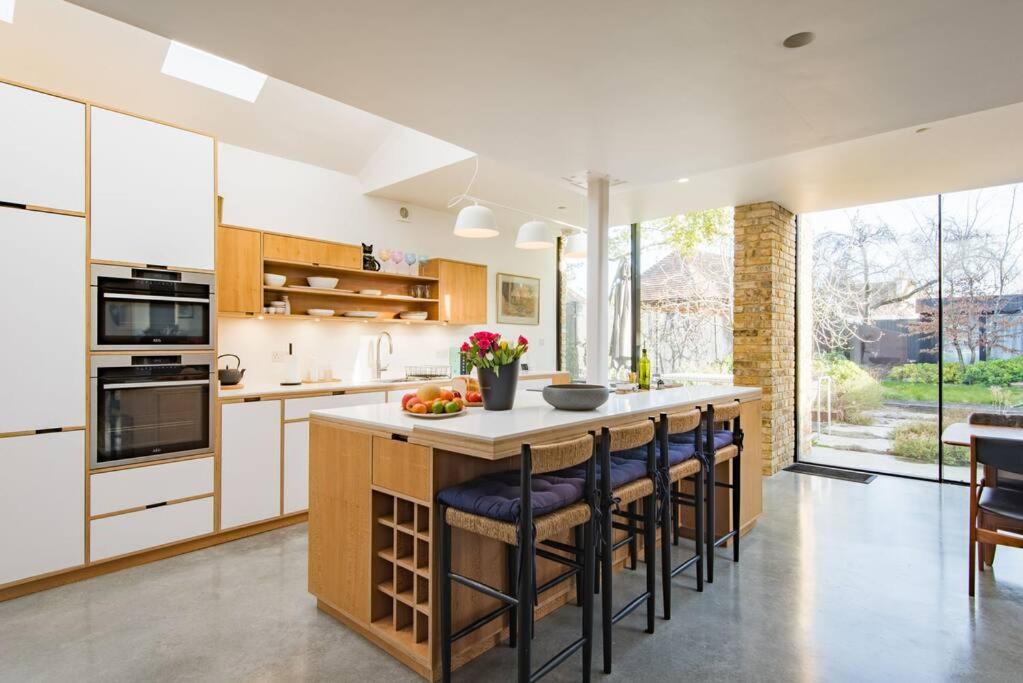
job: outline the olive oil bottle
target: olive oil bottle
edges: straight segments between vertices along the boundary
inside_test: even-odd
[[[651,367],[646,348],[643,348],[641,357],[638,366],[638,385],[640,390],[649,390],[651,381]]]

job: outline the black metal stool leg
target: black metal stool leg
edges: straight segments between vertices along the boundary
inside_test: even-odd
[[[707,527],[705,536],[707,563],[707,582],[712,584],[714,576],[714,566],[716,523],[715,515],[716,509],[716,484],[715,479],[716,475],[715,458],[713,451],[708,457],[707,480],[705,489],[707,497],[706,505],[707,517],[706,521]]]
[[[574,528],[574,542],[576,550],[575,559],[581,566],[583,564],[585,552],[584,539],[585,528],[581,525]],[[575,576],[576,592],[576,602],[577,606],[582,606],[583,602],[583,590],[584,578],[581,571]]]
[[[517,644],[517,659],[518,679],[519,683],[529,683],[531,676],[531,649],[533,617],[533,586],[535,579],[533,573],[533,559],[534,548],[533,537],[529,534],[524,534],[525,538],[520,538],[519,548],[520,558],[519,584],[517,593],[518,605],[517,613],[519,638]]]
[[[583,583],[581,593],[583,616],[582,635],[586,640],[583,646],[582,654],[583,660],[583,683],[589,683],[591,676],[593,640],[593,589],[596,560],[595,559],[595,545],[593,531],[593,518],[583,526],[582,540],[584,549],[583,570]]]
[[[661,552],[662,591],[663,611],[663,618],[667,620],[671,619],[671,546],[668,541],[673,523],[673,509],[674,505],[671,501],[670,492],[674,487],[669,485],[669,495],[667,500],[663,501],[660,512]]]
[[[732,474],[732,527],[735,531],[735,535],[732,539],[733,547],[733,561],[739,563],[740,521],[741,503],[740,499],[741,491],[741,470],[740,461],[741,455],[737,454],[733,459],[731,468]]]
[[[601,535],[603,539],[600,564],[601,578],[602,624],[603,665],[605,674],[611,674],[612,662],[612,565],[613,553],[611,549],[613,536],[612,517],[611,506],[603,503],[611,497],[602,495],[601,504],[603,508]]]
[[[451,597],[451,531],[446,521],[446,506],[440,505],[438,514],[440,529],[440,622],[442,681],[446,683],[451,683]]]
[[[694,537],[696,553],[700,556],[696,564],[697,584],[697,591],[702,592],[704,588],[704,557],[707,553],[701,539],[706,537],[704,513],[704,494],[705,490],[704,473],[702,465],[700,470],[696,473],[693,486],[694,498],[694,516],[695,530]]]
[[[638,511],[637,504],[635,501],[628,504],[627,509],[629,514],[628,525],[628,531],[630,538],[628,546],[629,560],[629,568],[634,572],[638,566],[638,528],[634,517]]]
[[[511,545],[506,545],[507,577],[507,593],[510,595],[517,595],[518,569],[518,547]],[[509,613],[509,647],[515,648],[517,644],[517,607],[512,606]]]
[[[656,495],[651,495],[643,501],[644,513],[643,529],[644,533],[644,560],[646,576],[646,586],[648,595],[646,603],[647,617],[647,633],[653,634],[655,630],[656,590],[656,532],[657,528],[656,517]]]
[[[675,546],[679,546],[681,531],[680,533],[681,515],[681,504],[673,501],[671,504],[673,512],[673,543]],[[676,482],[673,486],[673,492],[676,496],[680,493],[681,487],[680,483]]]

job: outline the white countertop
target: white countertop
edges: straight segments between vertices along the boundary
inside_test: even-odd
[[[661,410],[669,410],[733,399],[752,400],[761,398],[761,389],[728,385],[700,385],[695,386],[627,394],[612,394],[604,405],[593,411],[568,411],[556,410],[544,401],[539,391],[519,391],[514,408],[508,411],[487,411],[482,408],[470,408],[465,415],[444,419],[427,419],[410,417],[397,403],[364,405],[313,411],[310,417],[377,431],[395,433],[416,438],[416,442],[445,441],[461,441],[467,443],[490,444],[511,439],[524,439],[551,430],[578,426],[581,431],[612,419],[653,414]]]

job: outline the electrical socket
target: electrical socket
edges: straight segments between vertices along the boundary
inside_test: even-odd
[[[277,363],[284,362],[288,354],[283,351],[272,351],[272,362]]]

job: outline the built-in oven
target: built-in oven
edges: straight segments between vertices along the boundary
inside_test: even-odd
[[[123,354],[92,355],[90,371],[90,460],[94,469],[154,460],[212,452],[214,448],[214,404],[213,381],[217,361],[213,353],[182,353],[163,355]]]
[[[92,305],[91,350],[176,350],[213,349],[215,334],[215,275],[206,273],[199,273],[160,268],[144,268],[96,264],[91,267],[91,293]]]

